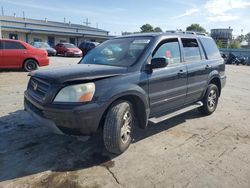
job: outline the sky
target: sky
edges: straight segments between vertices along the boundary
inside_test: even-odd
[[[82,24],[88,19],[91,24],[90,26],[95,27],[109,31],[111,35],[120,35],[122,31],[133,32],[140,31],[140,27],[144,24],[148,23],[155,27],[159,27],[163,29],[163,31],[180,29],[185,30],[187,26],[193,23],[198,23],[208,31],[214,28],[233,28],[233,34],[236,35],[245,34],[250,32],[250,0],[90,0],[58,0],[0,0],[0,5],[3,9],[5,15],[13,15],[15,12],[17,17],[22,17],[24,10],[26,18],[42,19],[46,18],[51,21],[59,21],[63,22],[65,17],[67,22]]]

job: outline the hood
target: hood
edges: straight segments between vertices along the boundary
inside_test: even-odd
[[[103,65],[85,64],[76,64],[78,65],[66,66],[57,68],[53,68],[41,70],[34,71],[29,74],[31,76],[49,80],[53,82],[60,83],[68,82],[70,81],[87,80],[91,80],[109,77],[121,75],[126,73],[127,72],[127,68],[123,67],[119,67]]]

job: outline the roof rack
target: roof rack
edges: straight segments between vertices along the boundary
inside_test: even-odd
[[[207,34],[206,33],[191,31],[184,31],[172,30],[168,30],[170,31],[166,31],[166,33],[172,33],[185,34],[189,34],[198,35],[207,36]]]

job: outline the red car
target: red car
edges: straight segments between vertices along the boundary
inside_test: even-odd
[[[58,43],[54,48],[56,49],[57,53],[57,55],[62,55],[66,57],[68,56],[81,57],[82,55],[82,51],[73,44],[69,43]]]
[[[0,40],[0,69],[17,69],[22,68],[27,71],[31,71],[35,70],[40,66],[45,66],[49,65],[49,60],[47,52],[44,50],[38,49],[22,41],[17,40],[1,39]]]

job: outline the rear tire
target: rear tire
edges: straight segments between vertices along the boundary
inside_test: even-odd
[[[25,71],[29,72],[37,69],[38,67],[38,65],[37,61],[36,61],[32,59],[29,59],[25,61],[23,67]]]
[[[112,153],[119,154],[123,153],[129,146],[132,140],[131,136],[134,122],[134,113],[132,104],[127,101],[118,101],[112,105],[107,114],[104,125],[103,134],[104,144],[107,150]]]
[[[202,98],[203,106],[199,108],[199,112],[204,115],[210,115],[216,110],[218,102],[219,96],[219,92],[218,87],[214,84],[209,84],[208,88],[207,89],[206,93],[203,99]]]

